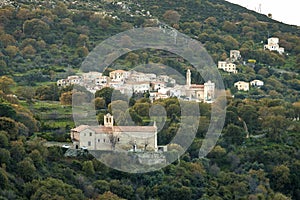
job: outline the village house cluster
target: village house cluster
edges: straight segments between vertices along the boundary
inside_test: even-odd
[[[239,81],[235,83],[234,84],[234,88],[235,86],[238,90],[243,91],[249,91],[250,87],[250,86],[255,87],[260,87],[264,85],[264,82],[260,80],[252,80],[254,81],[249,82],[251,83],[243,81]]]
[[[237,73],[238,73],[235,62],[239,61],[242,58],[241,55],[240,51],[236,50],[231,50],[230,53],[230,58],[226,59],[226,61],[219,61],[218,64],[218,69],[220,69],[227,72],[236,74]],[[262,87],[264,84],[264,82],[260,80],[254,80],[250,82],[240,81],[234,83],[234,87],[235,87],[240,91],[248,91],[250,90],[250,86],[253,87]],[[279,43],[279,39],[277,38],[269,38],[268,41],[268,45],[265,45],[265,49],[268,49],[274,51],[278,51],[279,53],[283,53],[284,51],[284,49],[283,48],[279,48],[278,41]]]
[[[231,50],[230,53],[230,58],[226,59],[226,61],[219,61],[218,64],[218,69],[222,69],[222,70],[230,73],[234,73],[235,74],[239,72],[237,71],[235,62],[241,59],[241,56],[240,51],[236,50]]]
[[[166,75],[157,75],[153,73],[145,73],[134,71],[116,70],[109,73],[108,77],[99,72],[92,72],[84,73],[80,76],[76,75],[67,77],[66,79],[57,80],[57,86],[66,86],[76,84],[83,86],[89,91],[93,93],[106,87],[110,87],[120,91],[123,94],[130,96],[134,93],[142,93],[149,92],[151,100],[162,99],[172,97],[176,97],[183,100],[212,103],[215,97],[215,85],[213,82],[209,81],[201,85],[195,84],[191,84],[191,71],[188,69],[186,73],[186,85],[181,85],[176,83],[176,80]],[[229,73],[238,73],[236,63],[241,60],[242,57],[240,51],[236,50],[230,50],[230,57],[223,61],[218,61],[218,69],[222,70]],[[256,87],[260,87],[264,85],[263,81],[259,80],[254,80],[250,82],[239,81],[233,84],[238,90],[249,91],[250,86]],[[268,39],[268,44],[263,46],[265,50],[276,51],[280,54],[284,53],[284,48],[279,46],[279,38],[272,37]]]
[[[85,73],[80,76],[69,76],[65,79],[58,80],[56,84],[60,87],[67,86],[75,84],[80,85],[84,87],[92,93],[95,93],[96,91],[106,87],[115,88],[113,89],[118,90],[123,94],[130,96],[134,93],[142,93],[149,92],[151,100],[162,99],[172,97],[176,97],[183,100],[211,103],[213,102],[215,95],[215,85],[213,82],[209,81],[203,84],[191,84],[191,71],[188,69],[186,73],[186,85],[180,85],[176,83],[176,80],[166,75],[157,75],[153,73],[145,73],[134,71],[116,70],[109,73],[109,76],[106,76],[101,73],[97,72],[91,72]]]

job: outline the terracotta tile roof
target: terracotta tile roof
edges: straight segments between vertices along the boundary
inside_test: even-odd
[[[121,132],[154,132],[156,131],[156,127],[152,126],[114,126],[113,129],[114,131]]]
[[[80,132],[86,130],[86,129],[90,129],[96,132],[97,133],[105,133],[110,134],[114,132],[156,132],[157,130],[157,128],[153,126],[117,126],[111,127],[99,126],[95,126],[81,125],[77,127],[71,130],[73,131]]]
[[[137,82],[133,81],[127,81],[126,84],[131,85],[135,85],[146,84],[150,84],[150,81],[141,81]]]
[[[89,128],[91,129],[97,133],[112,133],[113,131],[112,127],[98,126],[94,126]]]
[[[189,87],[191,88],[204,88],[204,85],[198,85],[194,84]]]
[[[71,131],[80,132],[90,127],[87,125],[81,125],[73,129],[71,129]]]
[[[124,70],[116,70],[114,71],[110,72],[112,73],[123,73],[127,71]]]

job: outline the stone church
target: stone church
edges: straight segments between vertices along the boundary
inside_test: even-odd
[[[202,85],[195,84],[191,84],[191,73],[190,69],[188,69],[186,75],[186,85],[182,86],[181,93],[183,95],[189,98],[189,100],[195,100],[207,103],[210,102],[212,102],[214,98],[214,92],[215,94],[214,88],[215,90],[215,85],[213,82],[209,81],[205,83]]]
[[[115,126],[113,116],[109,113],[104,116],[104,125],[96,126],[81,125],[71,130],[71,137],[73,144],[76,149],[82,148],[86,148],[89,150],[131,150],[135,151],[139,149],[150,151],[158,151],[157,140],[157,128],[155,122],[153,126]]]

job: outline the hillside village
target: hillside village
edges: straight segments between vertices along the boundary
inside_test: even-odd
[[[183,100],[207,103],[213,103],[215,94],[215,84],[209,81],[201,85],[191,84],[191,72],[189,68],[186,73],[186,85],[177,85],[176,80],[166,75],[157,75],[153,73],[146,73],[138,72],[133,70],[129,71],[123,70],[112,70],[107,77],[99,72],[92,72],[84,73],[80,76],[74,75],[57,81],[57,86],[61,87],[70,86],[76,84],[84,87],[90,92],[94,94],[99,90],[109,87],[119,91],[125,95],[130,96],[134,93],[141,93],[139,94],[149,93],[149,98],[152,102],[159,99],[167,99],[173,97]],[[167,146],[157,146],[157,127],[137,126],[114,126],[114,118],[109,113],[104,116],[104,125],[96,126],[81,125],[71,130],[71,139],[73,143],[73,148],[77,149],[84,148],[95,151],[112,150],[118,149],[120,150],[124,149],[136,151],[147,147],[153,151],[160,149],[163,151],[167,151]],[[235,63],[242,62],[242,57],[239,50],[231,50],[229,58],[225,61],[218,61],[218,69],[222,70],[229,73],[237,74],[238,70]],[[250,82],[240,81],[234,83],[234,87],[241,91],[249,91],[250,87],[262,87],[265,82],[258,80],[254,80]]]
[[[67,86],[74,84],[77,84],[83,86],[92,93],[95,93],[96,91],[106,87],[110,87],[120,91],[123,95],[124,94],[131,97],[133,93],[149,93],[149,98],[153,101],[159,99],[164,99],[172,97],[176,97],[183,100],[195,101],[199,102],[212,103],[214,99],[214,95],[215,85],[210,80],[202,85],[192,84],[191,81],[191,71],[187,69],[186,76],[186,84],[182,85],[176,84],[176,80],[166,75],[157,75],[153,73],[149,74],[134,71],[116,70],[111,72],[110,71],[109,76],[105,76],[101,73],[97,72],[90,72],[82,74],[82,76],[70,76],[65,79],[58,80],[56,84],[60,87]]]
[[[98,90],[100,90],[106,87],[110,87],[120,91],[123,94],[130,96],[134,93],[149,93],[151,101],[159,99],[164,99],[172,97],[176,97],[183,100],[211,103],[214,101],[215,85],[210,81],[201,85],[191,84],[191,74],[190,70],[187,70],[186,75],[186,85],[182,85],[176,84],[176,80],[166,75],[157,75],[154,73],[146,73],[138,72],[133,70],[129,71],[123,70],[114,70],[109,73],[108,77],[99,72],[92,72],[84,73],[81,75],[75,75],[69,76],[65,79],[61,79],[57,81],[57,86],[61,87],[68,86],[75,84],[85,87],[89,91],[94,94]],[[238,70],[236,64],[242,62],[242,57],[240,51],[236,50],[230,50],[230,56],[224,61],[218,61],[217,67],[225,72],[237,74]],[[241,91],[249,91],[249,87],[262,87],[265,83],[261,80],[256,80],[256,79],[249,82],[241,81],[235,82],[233,86]],[[284,48],[278,46],[279,38],[268,38],[268,45],[264,45],[264,50],[276,51],[281,54],[284,52]],[[243,61],[244,65],[247,61]]]

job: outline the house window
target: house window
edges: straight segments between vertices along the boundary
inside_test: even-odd
[[[120,138],[117,139],[119,143],[120,139]]]
[[[100,141],[100,139],[98,139],[98,144]]]
[[[90,132],[90,136],[92,136],[92,132]]]
[[[103,139],[104,144],[105,143],[105,139]]]
[[[88,141],[88,146],[91,146],[91,141]]]

